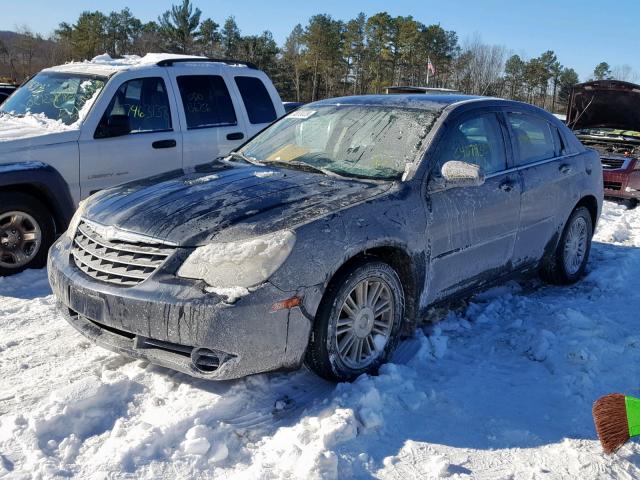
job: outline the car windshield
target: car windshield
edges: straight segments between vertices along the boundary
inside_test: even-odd
[[[73,124],[81,117],[80,113],[85,105],[90,106],[89,100],[96,97],[106,82],[106,78],[85,75],[53,72],[42,72],[31,79],[14,93],[0,108],[0,112],[21,116],[28,115],[42,115],[52,120],[58,120],[67,125]]]
[[[306,165],[344,176],[377,179],[396,179],[401,177],[407,164],[417,161],[419,152],[440,111],[435,110],[366,105],[344,105],[316,106],[310,105],[294,112],[268,128],[243,147],[240,153],[247,157],[266,164],[273,163],[294,168]]]

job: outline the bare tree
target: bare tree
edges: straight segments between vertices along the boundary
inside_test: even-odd
[[[640,80],[640,76],[638,72],[634,71],[632,67],[626,64],[615,66],[611,69],[611,76],[613,79],[635,83],[636,83]]]
[[[471,38],[466,40],[463,44],[461,56],[464,60],[455,67],[461,69],[455,76],[461,80],[459,88],[468,93],[478,95],[497,95],[501,93],[503,82],[503,75],[505,60],[507,53],[506,47],[498,45],[491,45],[483,43],[478,35],[475,35]]]

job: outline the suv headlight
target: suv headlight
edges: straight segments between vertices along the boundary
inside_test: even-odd
[[[68,227],[65,233],[66,238],[72,241],[74,237],[82,216],[86,209],[88,197],[87,199],[80,201],[77,209],[69,223]]]
[[[242,241],[223,243],[215,243],[196,248],[180,267],[177,273],[179,277],[202,280],[212,287],[220,289],[227,289],[236,287],[247,288],[256,286],[266,281],[284,262],[291,252],[295,244],[295,233],[288,230],[283,230],[259,237]]]

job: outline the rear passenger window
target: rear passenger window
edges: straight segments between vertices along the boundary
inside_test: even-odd
[[[255,124],[269,123],[273,121],[277,118],[276,112],[268,92],[262,81],[258,78],[252,77],[238,76],[234,79],[239,90],[249,117],[250,123]]]
[[[237,125],[237,120],[231,97],[223,78],[216,75],[205,75],[201,76],[178,76],[177,81],[185,112],[188,129],[192,129],[222,126]]]
[[[438,172],[446,162],[453,160],[462,161],[481,166],[485,174],[495,173],[506,169],[506,158],[502,134],[500,126],[495,115],[491,113],[477,116],[463,121],[448,131],[443,141],[443,148],[439,151],[437,166]]]
[[[137,133],[158,132],[172,130],[169,102],[165,84],[163,79],[158,77],[150,77],[127,81],[120,86],[112,99],[99,124],[95,134],[95,138],[104,138],[109,136],[107,125],[110,116],[121,116],[125,115],[129,117],[132,134]]]
[[[516,163],[519,165],[525,165],[530,163],[554,158],[559,150],[558,145],[559,139],[557,131],[545,120],[532,115],[516,113],[507,113],[507,118],[519,150],[519,158]]]

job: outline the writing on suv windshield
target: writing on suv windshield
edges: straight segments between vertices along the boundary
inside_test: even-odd
[[[51,120],[58,120],[67,125],[77,122],[84,106],[90,106],[89,100],[94,99],[105,84],[105,79],[85,75],[49,72],[44,72],[35,76],[19,89],[0,107],[0,111],[20,116],[29,115],[42,115]]]
[[[262,163],[272,162],[284,166],[288,163],[293,167],[305,164],[344,176],[378,179],[399,179],[404,172],[407,164],[415,162],[425,139],[440,111],[433,110],[367,105],[335,105],[331,106],[308,107],[294,112],[264,131],[245,146],[241,153]]]

